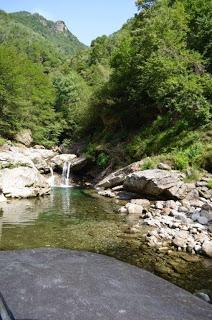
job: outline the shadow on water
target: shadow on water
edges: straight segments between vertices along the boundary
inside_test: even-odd
[[[192,291],[206,289],[212,293],[212,265],[209,261],[185,253],[173,252],[170,254],[159,252],[154,249],[147,246],[143,239],[143,234],[134,235],[126,234],[126,223],[123,217],[117,214],[118,205],[109,199],[102,198],[81,189],[73,188],[55,188],[52,192],[50,196],[38,199],[14,200],[7,204],[1,205],[3,211],[0,220],[0,250],[8,250],[45,247],[72,249],[81,250],[105,254],[153,272],[187,290]],[[147,232],[144,228],[143,233]]]

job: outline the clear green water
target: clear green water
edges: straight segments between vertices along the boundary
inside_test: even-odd
[[[165,253],[161,253],[146,246],[143,236],[145,229],[139,234],[134,235],[126,233],[127,227],[124,217],[117,214],[118,205],[110,200],[100,197],[91,192],[85,190],[74,188],[55,188],[50,196],[38,199],[14,200],[5,205],[1,204],[2,210],[0,217],[0,250],[7,250],[45,247],[64,248],[91,251],[108,255],[113,256],[119,259],[144,268],[159,275],[164,278],[192,292],[196,290],[206,289],[212,292],[212,264],[210,260],[206,260],[183,253],[173,253],[169,255]]]

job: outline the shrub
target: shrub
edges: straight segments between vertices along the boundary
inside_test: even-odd
[[[144,160],[144,162],[141,167],[141,170],[145,170],[152,169],[155,167],[155,164],[153,160],[149,158],[148,158]]]
[[[97,163],[98,167],[102,168],[103,169],[108,165],[109,161],[109,156],[103,152],[98,155],[96,163]]]
[[[175,168],[179,170],[186,170],[184,169],[188,168],[189,164],[189,159],[188,157],[185,153],[181,152],[180,152],[175,154],[173,160],[174,160]]]
[[[212,180],[209,180],[207,184],[207,187],[210,189],[212,189]]]

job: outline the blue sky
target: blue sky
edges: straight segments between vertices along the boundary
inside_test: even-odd
[[[135,0],[0,0],[0,9],[10,12],[25,10],[31,12],[37,12],[49,19],[54,20],[64,20],[70,31],[78,37],[85,44],[89,45],[92,40],[99,36],[104,34],[108,35],[119,29],[127,19],[131,18],[136,12]]]

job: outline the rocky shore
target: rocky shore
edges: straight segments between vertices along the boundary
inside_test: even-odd
[[[149,246],[156,247],[161,251],[167,252],[171,250],[185,251],[192,254],[204,254],[212,259],[212,191],[209,187],[208,184],[212,177],[208,172],[201,179],[195,183],[186,183],[184,174],[180,172],[172,170],[165,164],[160,164],[159,168],[141,171],[140,168],[142,162],[138,162],[115,172],[106,177],[96,185],[99,195],[130,201],[119,209],[119,213],[125,215],[129,225],[129,232],[135,233],[140,231],[144,225],[149,226],[149,229],[145,236],[145,238]]]
[[[51,150],[46,149],[42,146],[27,147],[23,145],[11,145],[13,144],[0,147],[0,202],[5,202],[9,198],[28,198],[41,196],[49,194],[51,189],[51,176],[54,171],[61,174],[63,169],[64,163],[68,163],[70,171],[76,171],[81,169],[86,163],[86,159],[83,157],[78,157],[73,154],[61,154],[59,149]]]
[[[99,195],[129,201],[119,209],[119,213],[125,215],[129,226],[129,232],[133,233],[140,232],[144,224],[150,228],[144,237],[150,247],[157,247],[161,251],[175,250],[188,252],[192,254],[204,254],[212,259],[212,191],[209,186],[209,183],[212,179],[212,175],[206,172],[198,182],[192,183],[185,182],[185,175],[181,172],[173,170],[166,164],[162,162],[156,169],[141,170],[143,161],[141,160],[110,174],[96,184]],[[51,185],[51,180],[53,171],[61,174],[64,168],[64,164],[68,162],[68,171],[77,172],[84,168],[87,164],[86,157],[78,157],[74,154],[62,154],[59,149],[49,150],[41,146],[28,147],[21,145],[5,145],[0,148],[0,202],[5,202],[9,198],[28,198],[46,195],[50,193]]]

